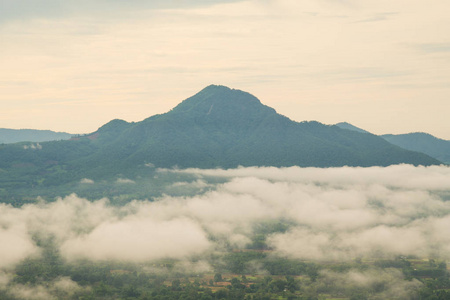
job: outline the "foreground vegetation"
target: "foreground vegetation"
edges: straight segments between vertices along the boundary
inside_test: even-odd
[[[207,257],[196,257],[185,261],[169,259],[140,263],[109,261],[94,262],[86,260],[64,261],[50,240],[44,239],[38,242],[43,249],[42,256],[24,260],[8,273],[13,279],[5,286],[0,285],[0,299],[21,299],[27,290],[31,293],[46,292],[49,298],[62,299],[251,299],[353,299],[450,299],[450,279],[446,262],[432,259],[420,259],[413,257],[399,257],[388,260],[364,260],[358,259],[346,262],[318,262],[289,259],[273,255],[270,250],[242,250],[210,253]]]
[[[147,176],[113,176],[107,180],[84,178],[77,182],[73,190],[87,199],[81,199],[75,195],[54,201],[51,197],[30,198],[30,204],[11,201],[0,205],[0,299],[287,299],[406,299],[450,299],[450,281],[447,267],[450,215],[448,169],[444,167],[422,168],[403,166],[380,169],[272,169],[205,170],[202,174],[197,170],[159,170],[146,165]],[[55,186],[55,190],[47,192],[65,194],[65,186]],[[154,199],[158,201],[129,201],[133,199]],[[93,201],[104,196],[111,200]],[[396,181],[407,173],[407,180]],[[227,178],[227,171],[235,174]]]
[[[26,202],[27,198],[37,194],[47,196],[46,190],[52,190],[54,195],[62,196],[61,189],[76,192],[71,188],[87,177],[96,181],[108,180],[118,175],[133,179],[147,173],[149,165],[159,168],[235,168],[239,166],[309,167],[370,166],[387,166],[395,164],[430,165],[439,165],[441,162],[422,153],[405,150],[391,144],[380,137],[341,129],[336,126],[328,126],[315,121],[298,123],[276,113],[274,109],[261,104],[258,99],[248,93],[219,86],[209,86],[197,94],[185,100],[169,112],[151,117],[140,122],[131,123],[121,120],[112,120],[91,134],[75,137],[71,140],[40,143],[25,142],[14,144],[0,144],[0,198]]]

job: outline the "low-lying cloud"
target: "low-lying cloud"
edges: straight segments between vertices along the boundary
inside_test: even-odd
[[[195,180],[189,182],[169,183],[171,187],[179,189],[192,185],[208,187],[208,191],[194,196],[174,197],[164,196],[154,201],[134,201],[122,207],[112,206],[107,199],[91,202],[73,195],[48,203],[44,201],[15,208],[4,204],[0,205],[0,268],[9,268],[29,256],[39,256],[41,251],[35,237],[52,237],[64,259],[116,260],[142,262],[166,258],[183,259],[219,250],[223,247],[244,248],[250,243],[258,225],[267,222],[283,222],[290,225],[287,230],[269,234],[266,243],[276,254],[298,259],[327,260],[348,260],[356,257],[383,258],[401,255],[412,255],[450,259],[450,181],[450,167],[415,167],[407,165],[389,167],[316,169],[318,168],[243,168],[228,170],[162,170],[158,172],[190,173]],[[202,265],[202,269],[208,269],[208,265]]]
[[[90,258],[96,260],[111,260],[146,261],[167,257],[176,258],[183,258],[187,256],[201,253],[208,249],[209,243],[204,232],[197,223],[187,219],[179,219],[163,221],[155,221],[151,219],[132,217],[117,221],[107,221],[101,224],[88,234],[71,239],[63,243],[61,249],[63,255],[69,258]]]
[[[404,280],[404,277],[400,270],[392,269],[386,269],[382,270],[371,269],[364,271],[360,271],[352,270],[344,273],[340,272],[325,271],[321,271],[322,279],[319,289],[324,290],[338,294],[351,294],[351,291],[355,292],[369,290],[378,294],[375,299],[414,299],[414,295],[416,291],[421,285],[419,281],[414,279],[409,281]],[[367,297],[361,296],[362,300]]]
[[[75,294],[81,292],[88,290],[89,288],[79,286],[78,284],[67,277],[60,277],[44,285],[33,285],[35,286],[20,284],[16,284],[8,286],[8,293],[15,298],[12,299],[40,300],[72,299]],[[0,288],[2,288],[2,279],[2,274],[0,274]],[[3,274],[3,278],[7,278]]]

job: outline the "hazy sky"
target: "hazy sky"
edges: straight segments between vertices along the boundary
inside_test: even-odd
[[[267,105],[296,121],[315,120],[328,124],[346,121],[377,134],[424,131],[445,139],[450,139],[450,35],[449,0],[424,1],[420,0],[234,0],[108,0],[0,0],[0,127],[48,129],[78,133],[92,132],[111,119],[120,118],[129,121],[139,121],[154,114],[166,112],[183,100],[210,84],[220,84],[250,92]]]

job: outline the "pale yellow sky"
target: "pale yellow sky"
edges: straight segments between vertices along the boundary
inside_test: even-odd
[[[168,111],[178,103],[210,84],[220,84],[250,92],[267,105],[296,121],[315,120],[328,124],[346,121],[376,134],[423,131],[450,140],[450,34],[450,2],[446,0],[261,0],[239,1],[224,0],[170,1],[114,0],[65,0],[0,0],[0,128],[31,128],[82,133],[92,132],[111,119],[120,118],[129,121],[139,121],[152,115]]]

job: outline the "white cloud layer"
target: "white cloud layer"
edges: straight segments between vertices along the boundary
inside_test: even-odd
[[[201,253],[208,249],[209,243],[203,230],[195,223],[189,220],[183,219],[179,219],[164,221],[154,221],[150,218],[131,217],[119,221],[102,223],[87,235],[66,241],[61,248],[62,254],[69,258],[90,258],[96,260],[108,260],[145,261],[166,257],[177,258],[183,258],[190,255]]]
[[[345,273],[340,272],[322,271],[323,281],[321,288],[325,288],[338,294],[343,292],[348,293],[359,288],[369,288],[372,290],[379,290],[381,286],[384,288],[382,293],[377,295],[377,299],[413,299],[415,291],[423,284],[417,280],[406,281],[400,271],[395,269],[386,269],[384,270],[375,270],[357,271],[353,270]]]
[[[122,207],[112,207],[106,199],[92,202],[73,195],[52,203],[43,202],[16,208],[4,204],[0,205],[0,245],[0,268],[8,268],[30,255],[39,255],[39,248],[33,240],[33,236],[52,236],[64,257],[68,259],[85,258],[93,260],[122,260],[134,262],[141,262],[164,258],[185,258],[202,254],[219,249],[226,244],[238,248],[245,247],[250,241],[257,225],[266,222],[287,221],[292,226],[285,232],[272,233],[266,241],[275,254],[302,259],[327,260],[345,260],[357,257],[391,257],[399,255],[412,255],[450,259],[450,168],[445,166],[435,167],[414,167],[406,165],[381,168],[335,168],[327,169],[305,168],[243,168],[228,170],[160,170],[160,172],[183,172],[193,174],[200,179],[194,183],[205,186],[211,175],[228,179],[225,183],[216,185],[214,190],[190,197],[163,197],[155,202],[143,201],[134,201]],[[184,184],[177,184],[175,188],[180,189]],[[198,266],[205,269],[209,266]]]
[[[15,284],[8,287],[8,293],[12,295],[18,299],[35,300],[48,300],[67,299],[71,299],[76,292],[84,291],[88,289],[83,287],[82,287],[67,277],[60,277],[50,282],[46,285],[37,285],[33,286],[29,285]]]

